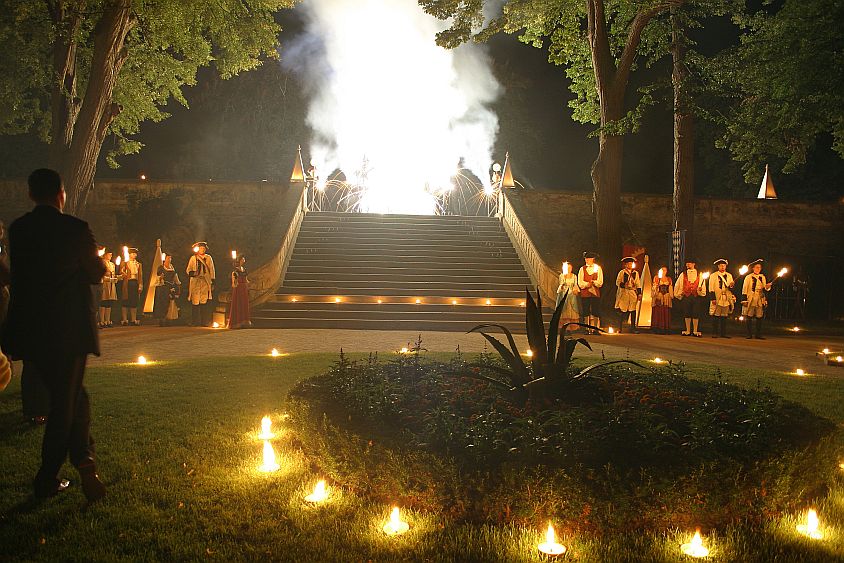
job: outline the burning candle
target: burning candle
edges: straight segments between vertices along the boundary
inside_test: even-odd
[[[614,328],[610,326],[607,330],[608,334],[613,334],[615,333]]]
[[[399,353],[403,354],[407,354],[409,351],[407,347],[402,347],[399,352]]]
[[[261,434],[259,435],[259,439],[264,440],[269,440],[274,438],[275,436],[271,428],[272,423],[269,416],[264,416],[261,421]]]
[[[166,257],[166,253],[165,252],[161,252],[161,261],[164,262]]]
[[[661,267],[658,272],[658,278],[660,281],[663,277],[663,270]]]
[[[653,361],[654,363],[659,364],[663,362],[663,360],[661,358],[657,357],[653,359]]]
[[[377,302],[378,304],[382,304],[383,302],[383,300],[382,299],[378,299]]]
[[[421,304],[422,300],[418,298],[415,300],[415,304]]]
[[[806,522],[803,524],[798,524],[796,528],[799,533],[813,539],[818,540],[823,538],[823,534],[819,529],[819,521],[817,513],[814,509],[809,509],[806,516]]]
[[[273,348],[270,353],[271,357],[279,357],[280,355],[280,354],[277,348]]]
[[[568,262],[567,261],[562,264],[562,274],[566,275],[568,274],[570,270],[570,266]]]
[[[326,484],[324,480],[319,480],[316,484],[314,488],[313,492],[304,497],[306,501],[314,504],[326,501],[329,495],[326,488]]]
[[[707,280],[710,276],[710,272],[705,272],[701,275],[701,279],[703,280]]]
[[[492,304],[492,303],[490,299],[486,299],[485,304],[486,305],[488,306]]]
[[[699,558],[707,557],[709,554],[709,549],[704,546],[699,528],[697,529],[691,541],[681,545],[681,550],[683,553],[692,557]]]
[[[217,322],[213,322],[212,324],[212,328],[216,328],[214,329],[220,328],[220,324]]]
[[[121,258],[119,255],[115,260],[115,265],[118,266],[121,264]]]
[[[458,302],[456,299],[451,301],[452,305],[457,305],[458,303]]]
[[[129,257],[129,253],[128,246],[123,246],[123,252],[124,262],[128,262],[130,258]]]
[[[269,441],[265,440],[263,447],[263,461],[261,466],[257,469],[262,472],[272,472],[277,471],[280,467],[276,460],[275,453],[271,444]]]
[[[795,370],[795,374],[798,376],[805,376],[806,374],[804,370],[800,368],[799,368]]]
[[[556,535],[552,525],[549,521],[548,529],[547,529],[544,543],[540,543],[537,547],[539,552],[550,557],[556,557],[565,554],[567,550],[566,546],[561,544],[556,541]]]
[[[343,300],[339,297],[335,297],[334,301],[336,302],[334,303],[339,303]]]
[[[145,365],[149,362],[148,361],[145,356],[142,355],[137,358],[137,362],[135,362],[139,365]]]
[[[400,512],[398,507],[393,507],[391,513],[389,521],[383,526],[384,533],[388,535],[397,535],[405,533],[409,530],[409,524],[401,520]]]

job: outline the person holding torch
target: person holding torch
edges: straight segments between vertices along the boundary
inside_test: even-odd
[[[186,271],[190,279],[189,284],[189,300],[192,306],[191,326],[210,326],[211,322],[208,304],[212,299],[213,284],[216,277],[213,258],[207,253],[208,244],[203,241],[194,243],[194,253],[189,260]]]
[[[766,293],[772,288],[772,283],[767,282],[765,275],[761,273],[764,260],[758,259],[748,264],[751,269],[751,273],[745,277],[742,292],[742,304],[743,308],[742,313],[746,317],[747,331],[747,339],[754,339],[754,333],[752,327],[754,318],[756,320],[755,335],[755,339],[766,339],[761,334],[762,326],[762,322],[767,304],[767,300]]]

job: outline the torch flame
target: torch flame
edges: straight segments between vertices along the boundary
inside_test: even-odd
[[[744,275],[748,272],[749,269],[747,265],[742,265],[739,270],[739,274],[743,276]]]
[[[532,358],[533,356],[533,351],[530,349],[528,349],[525,353],[525,354],[528,358]]]
[[[814,509],[809,509],[806,516],[806,524],[799,524],[797,527],[798,532],[812,539],[822,539],[823,535],[819,529],[819,521],[817,513]]]
[[[193,251],[194,253],[198,253],[200,249],[198,245],[193,247]]]
[[[121,262],[121,258],[122,257],[118,256],[115,261],[115,265],[118,266],[119,266]]]
[[[99,257],[103,257],[105,253],[106,249],[104,248],[98,250],[98,255]]]
[[[235,260],[237,259],[238,254],[236,250],[232,250],[231,253],[232,259]]]
[[[263,462],[259,469],[262,472],[273,472],[279,469],[279,464],[277,463],[275,453],[270,442],[265,440],[263,447]]]
[[[782,277],[788,273],[788,268],[786,267],[784,267],[778,272],[777,277]]]
[[[562,268],[562,273],[566,276],[569,272],[570,265],[567,261],[563,263]]]
[[[660,279],[660,281],[663,277],[663,270],[661,267],[660,270],[658,272],[658,279]]]
[[[129,261],[129,253],[128,246],[123,246],[123,251],[124,261],[127,262]]]
[[[702,279],[705,280],[709,278],[710,276],[710,272],[704,272],[701,276]]]

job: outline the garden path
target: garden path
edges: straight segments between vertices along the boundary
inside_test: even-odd
[[[173,327],[142,326],[109,329],[102,332],[102,357],[90,359],[90,365],[102,365],[132,361],[140,354],[156,360],[174,360],[205,356],[231,356],[267,354],[273,347],[284,353],[325,352],[339,352],[341,346],[346,352],[396,351],[417,339],[418,331],[369,331],[314,329],[278,329],[226,330]],[[770,336],[765,341],[749,340],[737,335],[730,340],[642,334],[603,335],[589,338],[594,352],[579,347],[578,357],[600,357],[602,353],[609,359],[629,357],[636,359],[655,357],[697,364],[726,365],[775,371],[792,371],[799,367],[810,373],[844,376],[844,368],[826,367],[815,354],[825,346],[836,352],[844,352],[844,339],[808,333]],[[431,351],[454,352],[458,344],[464,352],[478,352],[484,348],[484,340],[480,335],[448,332],[422,332],[423,347]],[[517,335],[516,340],[521,349],[526,349],[526,337]]]

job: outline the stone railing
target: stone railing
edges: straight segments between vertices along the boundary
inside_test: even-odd
[[[254,270],[249,272],[250,292],[250,305],[255,306],[268,301],[273,295],[283,280],[292,255],[301,224],[307,210],[306,191],[303,186],[298,202],[278,251],[270,260]],[[223,292],[219,299],[221,303],[230,303],[230,292]],[[296,189],[292,185],[290,189]]]
[[[545,302],[546,306],[553,304],[556,299],[556,293],[559,282],[559,274],[542,259],[539,251],[517,215],[507,196],[507,189],[500,190],[498,209],[502,223],[513,245],[535,288],[539,288],[540,294]]]

